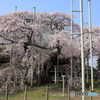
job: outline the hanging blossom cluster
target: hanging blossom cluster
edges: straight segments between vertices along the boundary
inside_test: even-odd
[[[91,33],[89,32],[89,27],[86,27],[84,28],[84,49],[85,49],[85,51],[88,51],[90,49],[90,39],[92,39],[92,48],[93,48],[93,55],[99,55],[100,54],[100,45],[99,45],[100,44],[100,26],[91,26]],[[91,38],[90,36],[92,36]],[[92,35],[91,34],[92,34]]]
[[[55,35],[50,35],[49,45],[51,48],[55,48],[57,44],[58,39],[60,42],[59,46],[60,44],[62,48],[61,51],[62,51],[61,54],[66,57],[71,57],[72,53],[74,57],[75,56],[79,56],[80,54],[80,46],[79,42],[75,40],[71,40],[69,36],[70,36],[69,33],[70,35],[69,31],[61,31],[58,33],[53,34]]]
[[[70,27],[71,23],[70,14],[68,14],[61,12],[43,12],[35,13],[34,18],[33,16],[33,12],[23,11],[14,11],[8,14],[0,15],[0,37],[4,40],[3,44],[8,44],[5,49],[6,50],[3,50],[2,56],[4,55],[8,55],[12,58],[12,62],[14,63],[18,63],[20,66],[19,70],[15,65],[15,68],[11,67],[11,69],[5,69],[3,72],[3,69],[0,73],[0,81],[6,83],[5,77],[6,75],[6,79],[9,75],[8,82],[8,83],[11,82],[14,84],[17,82],[11,81],[12,77],[14,77],[19,80],[19,83],[23,85],[24,81],[30,79],[30,75],[32,71],[31,70],[32,65],[33,67],[33,71],[36,72],[38,68],[39,65],[43,66],[44,62],[48,60],[50,61],[50,54],[53,52],[57,52],[57,48],[58,42],[59,40],[59,44],[62,48],[61,49],[61,57],[70,58],[72,55],[76,57],[80,57],[74,61],[76,65],[77,60],[80,63],[80,58],[81,52],[80,48],[81,44],[80,43],[81,39],[80,35],[73,36],[73,40],[71,40],[71,36]],[[93,54],[96,55],[100,55],[100,27],[98,26],[92,26],[92,38]],[[88,52],[90,48],[90,38],[89,27],[85,27],[84,30],[84,52]],[[80,26],[73,22],[73,33],[80,33]],[[9,70],[9,72],[7,73],[5,72]],[[73,17],[75,17],[74,14]]]
[[[71,26],[70,19],[70,14],[66,14],[62,12],[51,12],[53,13],[46,12],[36,13],[35,15],[35,19],[31,19],[33,18],[33,12],[23,11],[15,11],[8,14],[1,15],[0,18],[0,37],[1,37],[5,40],[6,40],[10,43],[8,47],[6,48],[5,52],[9,54],[10,55],[13,50],[13,61],[18,61],[16,60],[20,58],[22,63],[28,62],[27,63],[29,67],[31,63],[32,58],[33,59],[37,61],[39,60],[40,51],[42,52],[41,55],[41,62],[44,62],[48,56],[49,59],[49,56],[50,52],[54,52],[50,49],[50,50],[42,50],[38,48],[43,46],[47,48],[55,48],[59,39],[60,43],[61,47],[62,45],[61,54],[66,57],[71,57],[71,55],[76,56],[80,55],[80,42],[77,38],[72,40],[71,41],[70,30],[70,24]],[[93,26],[92,28],[93,36],[92,40],[93,42],[93,47],[99,53],[100,48],[99,43],[100,27]],[[87,51],[88,51],[89,47],[89,40],[88,27],[86,27],[83,32],[87,34],[84,34],[84,50]],[[74,32],[80,32],[80,28],[79,25],[78,25],[73,22],[73,28]],[[31,43],[33,38],[33,43],[35,43],[35,45]],[[56,50],[57,52],[57,49],[53,49],[54,51]],[[26,21],[28,18],[28,22]],[[33,55],[34,57],[31,56]],[[49,53],[47,52],[49,51]],[[80,39],[80,36],[79,37]]]

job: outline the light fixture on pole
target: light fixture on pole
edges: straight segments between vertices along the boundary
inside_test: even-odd
[[[15,6],[15,11],[17,11],[17,6]]]

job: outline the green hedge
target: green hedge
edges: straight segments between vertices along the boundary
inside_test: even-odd
[[[94,88],[100,88],[100,81],[94,81]],[[85,84],[86,88],[89,88],[91,85],[91,81],[89,81],[89,82]]]

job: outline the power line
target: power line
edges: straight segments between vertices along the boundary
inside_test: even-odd
[[[67,0],[65,1],[59,5],[52,9],[50,11],[54,10],[59,7],[63,5],[64,4],[70,0]]]
[[[70,6],[70,1],[67,7],[69,8],[65,11],[68,12],[68,9],[70,13],[70,8],[69,10]],[[68,1],[69,1],[70,0],[68,0]]]
[[[73,0],[73,2],[76,8],[78,9],[78,8],[75,1]]]

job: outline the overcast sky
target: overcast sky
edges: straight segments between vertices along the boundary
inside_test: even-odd
[[[66,13],[70,13],[70,0],[0,0],[0,15],[7,13],[8,13],[14,10],[15,6],[19,7],[18,8],[18,10],[23,10],[32,11],[32,8],[35,7],[36,7],[37,12],[43,12],[43,11],[47,12],[58,11],[62,11]],[[92,18],[92,25],[96,26],[100,26],[100,20],[99,22],[100,14],[100,0],[91,0],[91,6],[92,10],[91,8]],[[88,23],[88,6],[87,4],[88,0],[83,0],[84,16],[84,23]],[[73,0],[74,11],[75,10],[79,10],[79,1],[81,0]],[[76,17],[74,21],[79,24],[79,13],[73,13],[77,16]]]

